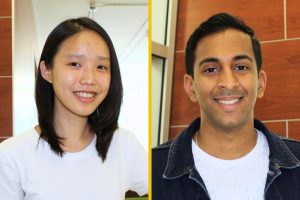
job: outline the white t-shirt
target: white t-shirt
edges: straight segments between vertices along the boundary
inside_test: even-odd
[[[33,128],[25,133],[7,140],[0,144],[0,199],[3,200],[102,200],[120,200],[125,198],[125,192],[129,190],[135,191],[140,195],[146,194],[148,190],[148,182],[147,177],[148,171],[147,156],[146,152],[136,139],[133,134],[123,129],[116,130],[109,148],[105,162],[99,157],[95,147],[96,136],[90,145],[80,152],[72,153],[65,153],[63,157],[59,156],[52,151],[48,143],[41,139],[38,145],[39,136]]]
[[[208,154],[198,147],[193,140],[192,145],[192,150],[196,168],[203,180],[210,196],[212,200],[263,200],[269,162],[269,148],[268,143],[264,135],[258,130],[256,129],[258,137],[256,146],[246,155],[238,159],[232,160],[225,160],[219,159]]]

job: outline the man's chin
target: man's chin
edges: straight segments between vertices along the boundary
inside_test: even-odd
[[[244,121],[244,123],[240,120],[232,120],[226,119],[228,120],[223,120],[216,123],[215,122],[215,127],[218,127],[219,129],[224,131],[225,132],[230,132],[235,130],[240,129],[244,126],[245,126],[246,123]]]

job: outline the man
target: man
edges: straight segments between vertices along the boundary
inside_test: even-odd
[[[257,98],[262,98],[266,87],[266,74],[261,68],[262,61],[259,41],[255,37],[253,30],[238,19],[225,13],[221,13],[213,16],[199,26],[189,38],[186,49],[186,69],[187,73],[184,77],[184,88],[191,101],[199,103],[201,119],[199,118],[194,121],[180,134],[175,139],[153,149],[153,192],[153,200],[191,200],[195,199],[230,200],[241,200],[245,199],[258,200],[266,199],[275,200],[280,199],[287,200],[300,199],[300,146],[298,142],[282,139],[268,130],[260,121],[254,119],[254,106]]]

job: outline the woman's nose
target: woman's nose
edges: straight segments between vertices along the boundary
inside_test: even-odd
[[[91,85],[95,84],[95,70],[89,67],[85,69],[84,68],[81,74],[80,80],[80,84],[86,84]]]

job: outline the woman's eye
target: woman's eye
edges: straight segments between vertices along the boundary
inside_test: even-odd
[[[74,68],[76,68],[80,67],[80,64],[75,62],[72,62],[70,65]]]
[[[103,65],[99,65],[98,67],[97,65],[97,69],[101,71],[105,71],[109,69],[107,67]]]

